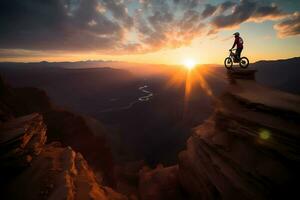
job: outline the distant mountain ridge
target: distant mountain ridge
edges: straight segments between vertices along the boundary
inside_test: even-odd
[[[265,85],[279,89],[285,91],[293,93],[300,94],[300,87],[299,89],[300,81],[300,57],[294,57],[296,58],[285,59],[270,61],[259,61],[251,65],[254,68],[258,70],[257,76],[256,77],[258,82]]]

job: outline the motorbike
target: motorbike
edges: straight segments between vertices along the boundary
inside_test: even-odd
[[[230,49],[229,52],[230,52],[229,57],[226,58],[224,62],[225,67],[228,69],[232,69],[234,63],[239,63],[239,65],[240,67],[245,69],[246,68],[249,66],[249,61],[247,57],[242,57],[239,59],[237,58],[236,53],[235,54],[236,49]]]

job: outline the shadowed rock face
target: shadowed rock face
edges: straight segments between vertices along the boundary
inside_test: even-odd
[[[0,126],[0,147],[1,151],[0,156],[0,176],[1,192],[3,199],[21,199],[28,200],[51,199],[76,199],[81,200],[85,199],[106,200],[124,200],[128,198],[113,191],[112,189],[101,185],[101,178],[95,176],[94,172],[90,168],[81,154],[73,151],[71,147],[62,147],[60,143],[52,143],[45,146],[46,138],[46,127],[43,121],[42,115],[34,113],[30,115],[12,119],[2,123]]]
[[[42,148],[46,141],[46,127],[40,114],[35,113],[30,115],[21,117],[16,119],[7,121],[0,126],[0,152],[1,171],[2,177],[6,175],[8,171],[12,171],[14,169],[18,169],[23,168],[28,166],[34,157],[35,158],[42,150]]]
[[[0,77],[0,87],[1,89],[0,98],[0,187],[1,199],[22,199],[26,200],[53,199],[57,199],[82,200],[86,199],[103,200],[124,200],[128,198],[105,186],[103,180],[106,172],[105,167],[112,163],[105,163],[100,161],[111,161],[109,152],[106,148],[101,137],[93,137],[98,129],[91,130],[80,115],[77,115],[70,112],[54,109],[49,102],[47,97],[44,92],[34,88],[15,89],[8,87]],[[75,148],[82,149],[86,149],[85,153],[90,153],[93,157],[97,153],[98,167],[101,163],[104,170],[96,176],[93,170],[89,166],[82,155],[76,152],[70,147],[64,147],[60,142],[55,142],[45,145],[48,133],[46,124],[51,126],[51,141],[56,137],[67,143],[71,143],[70,138],[75,138],[78,144]],[[36,111],[44,114],[33,113],[25,116],[24,114]],[[105,150],[94,153],[93,150]],[[59,119],[59,123],[55,122]],[[96,146],[100,144],[100,148]]]
[[[43,90],[29,87],[19,88],[12,88],[0,77],[0,123],[14,118],[37,112],[42,114],[44,119],[43,121],[47,126],[47,134],[49,142],[55,141],[59,141],[64,145],[72,146],[73,149],[82,153],[89,162],[91,166],[101,174],[106,184],[114,187],[113,160],[110,148],[107,143],[104,131],[99,129],[96,130],[88,124],[88,120],[82,116],[66,110],[60,109],[51,104],[48,96]]]
[[[186,150],[180,153],[177,165],[165,168],[159,167],[153,170],[143,168],[139,174],[139,186],[138,191],[141,199],[267,199],[290,199],[289,197],[296,194],[299,187],[300,147],[300,97],[261,86],[253,81],[255,71],[244,70],[244,71],[232,71],[228,73],[231,84],[223,95],[215,99],[215,111],[207,121],[195,128],[191,136],[188,140]],[[17,98],[15,91],[5,86],[3,91],[0,95],[0,175],[1,191],[5,199],[98,199],[119,200],[127,198],[102,185],[102,176],[95,176],[81,154],[77,153],[69,147],[64,147],[58,143],[45,144],[46,138],[46,124],[51,125],[51,140],[62,139],[75,145],[76,150],[86,148],[86,152],[93,152],[94,148],[90,144],[101,144],[96,140],[92,143],[93,137],[84,137],[80,132],[86,130],[81,118],[66,111],[53,110],[50,104],[34,101],[37,106],[33,107]],[[40,114],[21,115],[35,109],[40,109],[47,114],[45,122]],[[133,182],[137,182],[136,167],[132,168],[134,178]],[[56,135],[58,130],[63,132]]]
[[[193,199],[274,199],[287,198],[297,193],[299,186],[300,134],[300,97],[261,86],[248,78],[244,79],[242,74],[246,74],[247,70],[242,73],[232,71],[228,74],[230,78],[235,80],[221,97],[215,100],[215,111],[211,117],[203,124],[195,128],[194,132],[187,142],[187,149],[179,154],[179,171],[180,183]],[[248,71],[250,74],[254,71]]]
[[[152,170],[146,167],[145,167],[140,171],[139,192],[142,200],[163,200],[168,199],[177,200],[181,200],[185,199],[185,198],[179,183],[178,172],[178,167],[177,165],[169,167],[163,168],[163,166],[157,166],[157,168]]]
[[[116,199],[126,199],[125,197],[115,192],[111,189],[100,185],[97,181],[95,176],[80,153],[74,152],[70,147],[64,148],[59,146],[58,144],[52,143],[53,144],[46,145],[40,155],[32,162],[31,167],[28,168],[10,184],[7,188],[9,194],[9,198],[14,199],[76,199],[97,199],[101,200]],[[18,188],[18,192],[15,193],[16,188]]]

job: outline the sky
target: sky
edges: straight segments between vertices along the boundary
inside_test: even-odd
[[[300,56],[300,0],[171,0],[25,0],[0,0],[0,61],[23,62],[54,61],[105,60],[122,61],[139,63],[170,64],[181,64],[187,59],[191,59],[200,64],[221,64],[226,56],[233,43],[233,33],[239,31],[244,41],[244,48],[243,55],[247,56],[252,62],[259,60],[274,60]]]

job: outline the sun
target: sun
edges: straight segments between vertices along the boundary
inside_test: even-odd
[[[196,64],[195,60],[191,59],[186,59],[186,61],[185,59],[183,63],[184,65],[188,70],[192,70],[196,65]]]

